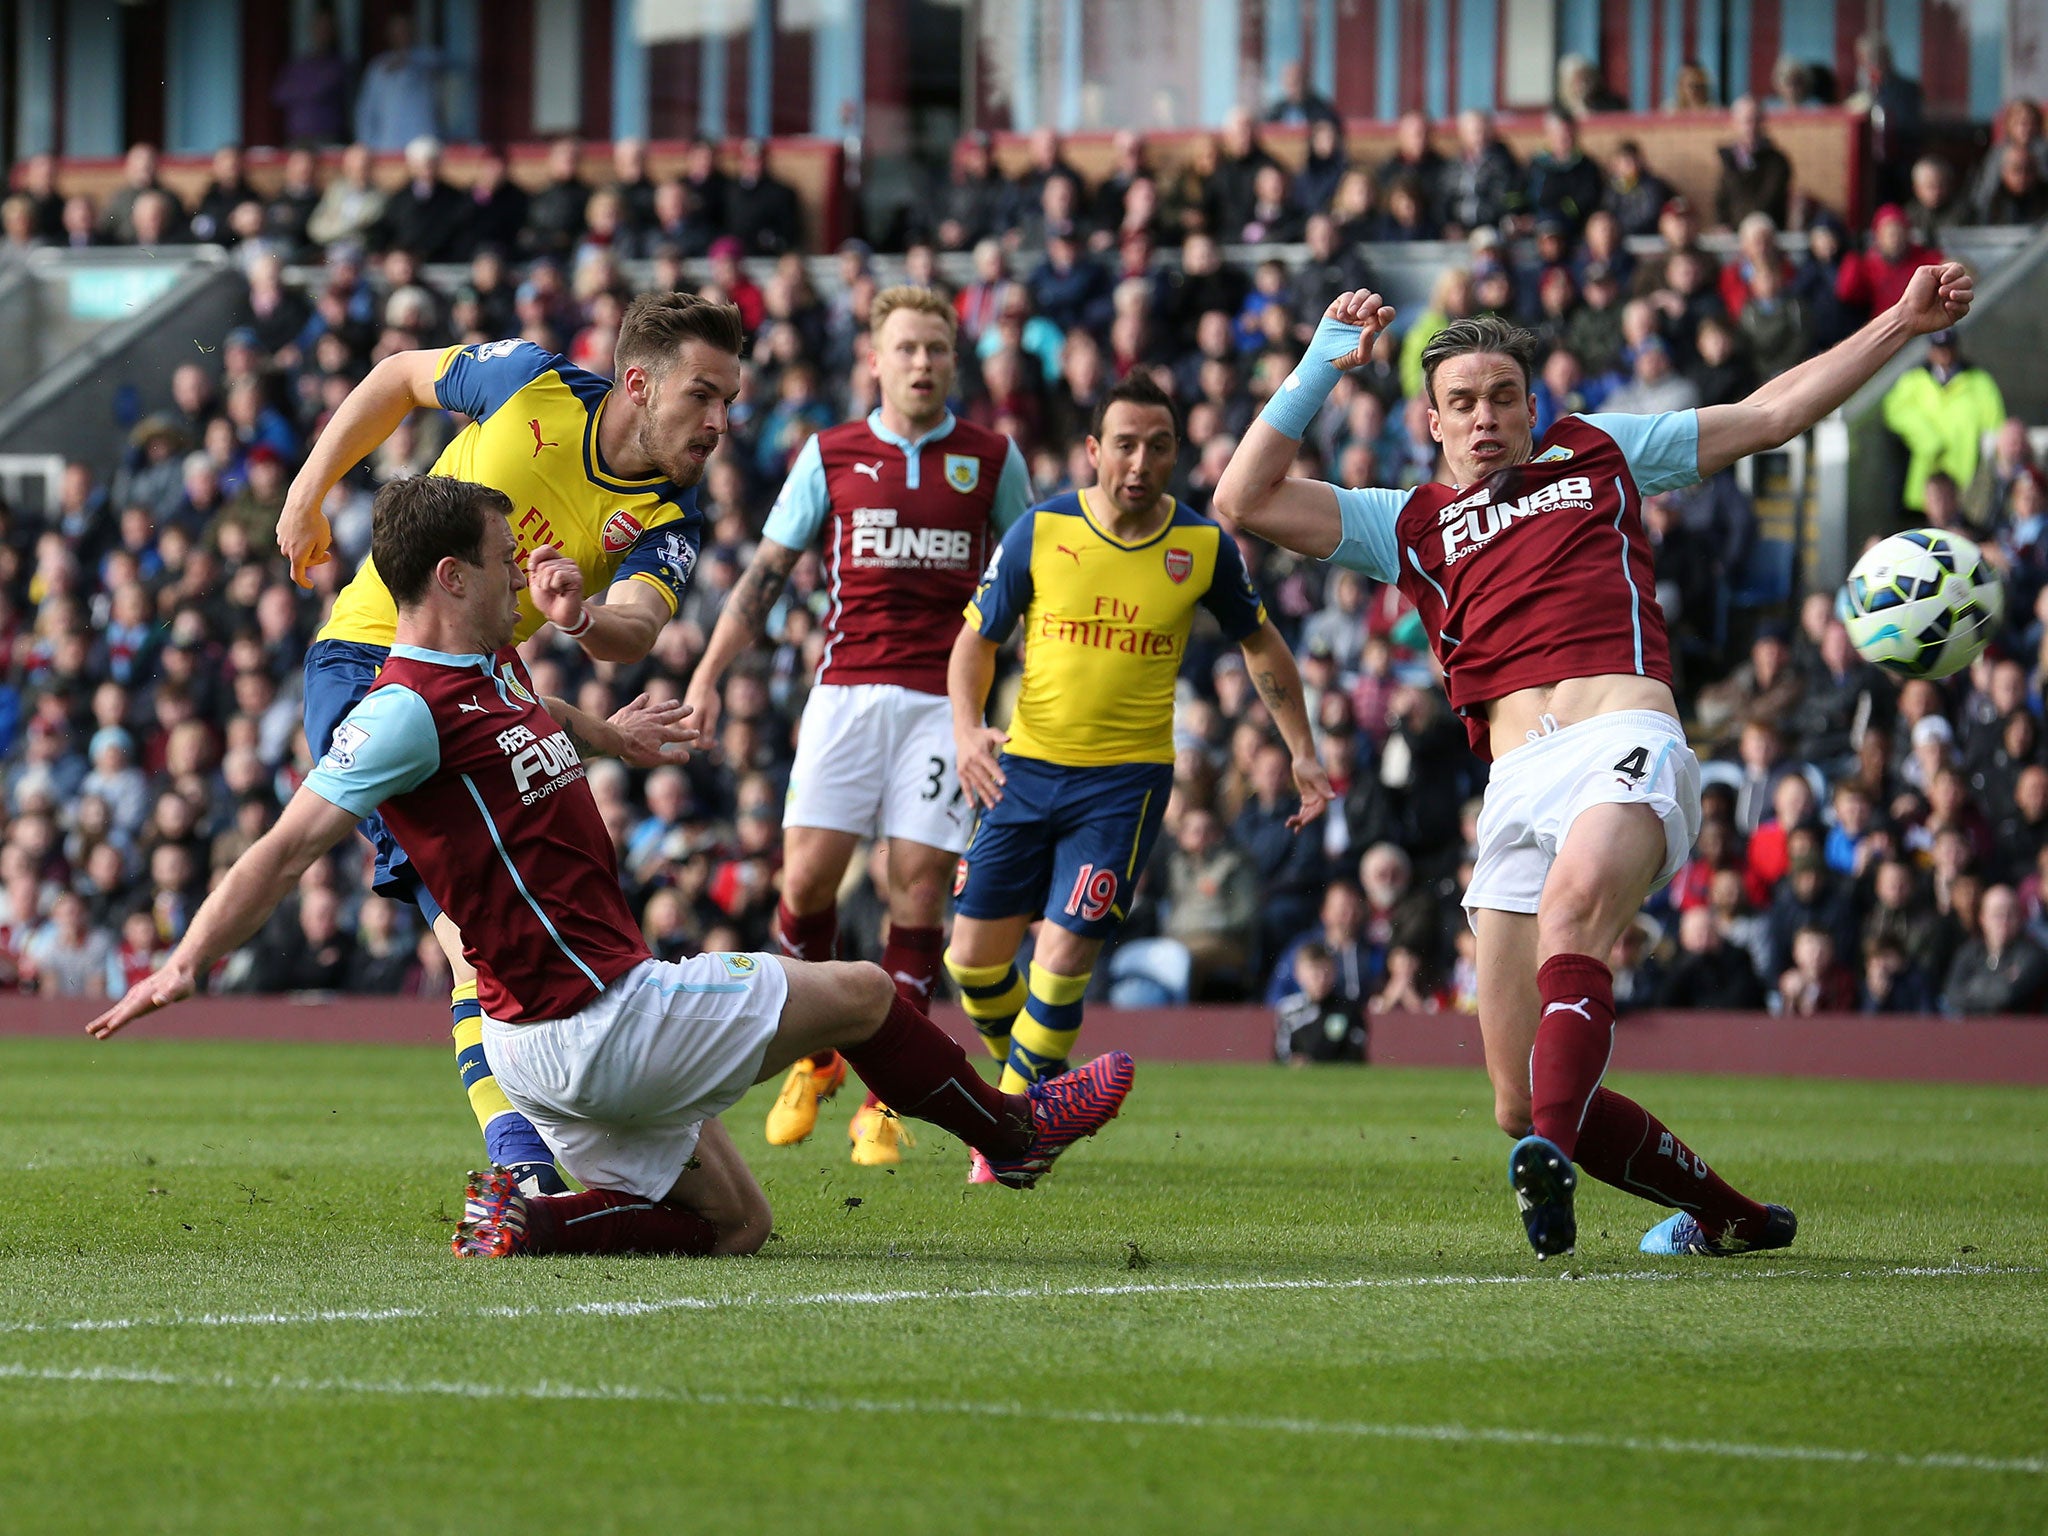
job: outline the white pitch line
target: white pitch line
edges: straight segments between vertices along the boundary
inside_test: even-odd
[[[2002,1458],[1963,1453],[1900,1453],[1851,1448],[1558,1432],[1455,1424],[1408,1424],[1266,1416],[1209,1415],[1117,1409],[1065,1409],[1017,1403],[862,1399],[815,1396],[703,1392],[625,1385],[588,1386],[545,1381],[530,1385],[428,1380],[414,1382],[176,1374],[150,1369],[114,1367],[46,1368],[0,1363],[0,1381],[64,1384],[106,1384],[300,1394],[435,1397],[487,1400],[657,1403],[716,1409],[769,1410],[822,1415],[861,1413],[1055,1422],[1077,1425],[1381,1439],[1461,1444],[1581,1449],[1675,1456],[2028,1475],[2048,1475],[2048,1456]]]
[[[540,1317],[639,1317],[675,1311],[716,1311],[729,1309],[882,1306],[918,1302],[1043,1300],[1285,1292],[1346,1292],[1388,1289],[1467,1288],[1601,1282],[1751,1283],[1776,1279],[1823,1281],[1896,1278],[1944,1278],[2039,1274],[2035,1266],[1954,1265],[1946,1267],[1906,1266],[1867,1271],[1731,1270],[1689,1274],[1671,1269],[1579,1274],[1564,1272],[1491,1276],[1410,1276],[1335,1280],[1318,1278],[1132,1283],[1062,1287],[1002,1287],[832,1291],[793,1295],[748,1293],[719,1297],[685,1296],[636,1301],[595,1301],[546,1306],[532,1304],[452,1309],[413,1307],[159,1316],[49,1321],[0,1320],[0,1335],[83,1333],[159,1328],[231,1328]]]

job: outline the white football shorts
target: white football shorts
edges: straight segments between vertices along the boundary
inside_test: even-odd
[[[814,687],[804,708],[784,813],[784,825],[841,831],[862,837],[900,838],[957,854],[965,852],[974,820],[957,780],[949,699],[890,684],[825,685]]]
[[[1658,814],[1665,834],[1666,854],[1653,889],[1667,883],[1685,863],[1701,823],[1700,766],[1677,721],[1658,711],[1616,711],[1563,727],[1495,759],[1477,827],[1478,851],[1474,874],[1463,900],[1464,908],[1535,914],[1551,864],[1576,818],[1591,805],[1645,804]]]
[[[705,953],[676,962],[645,961],[606,988],[585,1010],[564,1019],[513,1025],[484,1018],[486,1060],[510,1102],[532,1122],[564,1168],[583,1184],[658,1200],[668,1195],[694,1154],[702,1123],[731,1107],[755,1081],[768,1045],[778,1028],[788,986],[783,968],[771,954]]]

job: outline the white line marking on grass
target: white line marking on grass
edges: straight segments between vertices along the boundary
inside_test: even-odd
[[[676,1311],[715,1311],[728,1309],[881,1306],[920,1302],[1000,1301],[1289,1292],[1331,1293],[1389,1289],[1464,1288],[1616,1282],[1752,1283],[1778,1279],[1821,1281],[1897,1278],[1946,1278],[2040,1274],[2036,1266],[1954,1265],[1835,1271],[1728,1269],[1709,1274],[1669,1269],[1577,1274],[1566,1272],[1488,1276],[1415,1276],[1342,1279],[1310,1278],[1134,1283],[1061,1287],[1002,1287],[832,1291],[784,1296],[755,1292],[724,1296],[684,1296],[638,1301],[591,1301],[550,1306],[520,1305],[449,1309],[416,1307],[151,1316],[51,1321],[0,1320],[0,1334],[58,1334],[173,1327],[232,1328],[529,1317],[638,1317]]]
[[[546,1382],[524,1385],[429,1380],[409,1382],[174,1374],[151,1369],[114,1367],[46,1368],[0,1363],[0,1381],[61,1384],[107,1384],[301,1394],[461,1398],[475,1400],[622,1402],[835,1415],[856,1413],[1060,1422],[1079,1425],[1368,1438],[1459,1444],[1569,1448],[1677,1456],[2033,1475],[2048,1475],[2048,1457],[1993,1457],[1963,1453],[1899,1453],[1850,1448],[1540,1431],[1455,1424],[1410,1424],[1109,1409],[1064,1409],[1016,1403],[861,1399],[816,1396],[686,1392],[667,1388]]]

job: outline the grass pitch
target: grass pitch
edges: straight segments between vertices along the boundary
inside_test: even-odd
[[[476,1135],[439,1050],[150,1041],[147,1028],[113,1045],[0,1039],[0,1531],[931,1531],[1559,1531],[2040,1532],[2048,1509],[2048,1092],[1664,1077],[1632,1086],[1738,1182],[1801,1213],[1796,1249],[1745,1261],[1646,1260],[1635,1249],[1652,1209],[1586,1180],[1577,1259],[1538,1267],[1523,1242],[1478,1074],[1143,1065],[1124,1117],[1030,1194],[964,1186],[965,1152],[935,1130],[889,1175],[846,1163],[844,1094],[808,1147],[771,1152],[759,1140],[765,1088],[728,1117],[777,1208],[779,1239],[752,1261],[593,1259],[460,1263],[445,1245]]]

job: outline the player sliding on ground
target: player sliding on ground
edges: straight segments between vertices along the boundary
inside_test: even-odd
[[[1266,614],[1230,534],[1166,494],[1179,444],[1173,402],[1140,370],[1105,393],[1085,444],[1098,483],[1036,507],[1004,536],[968,608],[949,663],[949,689],[961,784],[982,813],[955,880],[956,918],[946,962],[971,1020],[1002,1067],[1001,1087],[1021,1093],[1066,1072],[1096,956],[1125,916],[1161,825],[1172,786],[1174,690],[1197,607],[1207,609],[1244,653],[1253,680],[1291,754],[1300,807],[1289,823],[1298,831],[1318,817],[1333,791],[1316,755],[1295,660]],[[984,722],[998,647],[1021,625],[1025,638],[1022,688],[1007,735]],[[1042,918],[1026,984],[1015,963],[1026,929]],[[987,1183],[991,1172],[977,1159],[969,1180]]]
[[[956,419],[946,405],[956,380],[956,321],[951,305],[930,290],[895,286],[873,298],[869,362],[882,402],[866,418],[828,428],[804,444],[767,521],[757,553],[727,600],[686,695],[702,733],[714,738],[723,676],[760,633],[802,551],[823,533],[831,599],[819,676],[805,703],[784,815],[784,869],[775,935],[785,955],[831,960],[836,944],[838,889],[860,839],[881,835],[888,842],[888,933],[881,963],[908,1001],[927,1009],[941,963],[943,902],[972,820],[957,780],[946,690],[947,653],[994,540],[1024,515],[1030,484],[1020,453],[1006,436]],[[837,1091],[847,1069],[837,1052],[795,1063],[766,1121],[772,1145],[800,1143],[815,1129],[819,1100]],[[897,1163],[899,1126],[870,1096],[850,1124],[854,1163]]]
[[[483,1007],[484,1046],[503,1090],[585,1192],[529,1197],[506,1168],[472,1176],[455,1251],[470,1255],[623,1251],[692,1254],[753,1252],[767,1239],[771,1217],[762,1192],[715,1118],[750,1087],[814,1052],[836,1048],[893,1108],[951,1131],[988,1160],[999,1182],[1028,1188],[1066,1147],[1114,1117],[1131,1082],[1131,1058],[1114,1052],[1055,1083],[1008,1095],[983,1081],[957,1046],[870,964],[807,964],[764,954],[705,954],[672,964],[652,959],[617,881],[611,843],[571,738],[539,699],[513,645],[527,583],[501,492],[433,475],[390,483],[377,496],[371,549],[398,611],[394,645],[374,687],[337,727],[327,752],[270,831],[238,860],[200,909],[170,960],[87,1027],[97,1038],[188,994],[220,957],[253,935],[306,869],[376,810],[410,852],[426,889],[460,927]],[[695,739],[694,729],[669,718],[658,731],[673,745]]]
[[[310,585],[309,568],[327,562],[330,531],[322,506],[335,483],[417,409],[447,409],[473,418],[437,459],[434,472],[482,482],[512,498],[517,547],[528,556],[530,588],[514,638],[522,642],[550,621],[595,660],[632,664],[645,658],[688,586],[702,534],[695,489],[728,423],[727,408],[739,389],[743,329],[736,307],[671,293],[643,295],[626,308],[615,350],[615,382],[590,373],[531,343],[517,339],[394,354],[379,363],[336,413],[290,488],[276,534],[296,581]],[[511,1168],[531,1192],[556,1193],[563,1188],[547,1147],[495,1084],[484,1054],[476,978],[463,956],[463,937],[421,884],[403,846],[373,813],[361,828],[376,850],[375,887],[381,896],[414,902],[440,941],[454,972],[451,1011],[458,1070],[492,1162]],[[305,659],[304,727],[311,752],[326,753],[334,726],[368,691],[392,643],[397,610],[372,552],[342,592]]]
[[[1359,364],[1395,316],[1376,293],[1344,293],[1330,307],[1301,362],[1244,437],[1217,489],[1217,508],[1273,542],[1397,584],[1419,611],[1475,750],[1494,764],[1481,815],[1476,868],[1464,900],[1477,935],[1480,1020],[1500,1128],[1517,1139],[1509,1164],[1529,1240],[1540,1257],[1573,1250],[1575,1163],[1604,1182],[1679,1211],[1644,1237],[1645,1252],[1717,1254],[1786,1246],[1797,1229],[1791,1210],[1754,1202],[1721,1179],[1650,1112],[1601,1084],[1615,1032],[1612,976],[1603,959],[1647,895],[1677,872],[1699,827],[1699,766],[1679,727],[1665,630],[1640,515],[1640,497],[1682,487],[1803,433],[1840,405],[1912,337],[1955,324],[1970,308],[1972,280],[1959,264],[1921,268],[1898,303],[1839,346],[1780,375],[1740,403],[1651,416],[1567,416],[1532,442],[1534,336],[1492,316],[1453,322],[1422,353],[1430,422],[1452,482],[1398,490],[1344,489],[1287,476],[1301,439],[1342,372]]]

